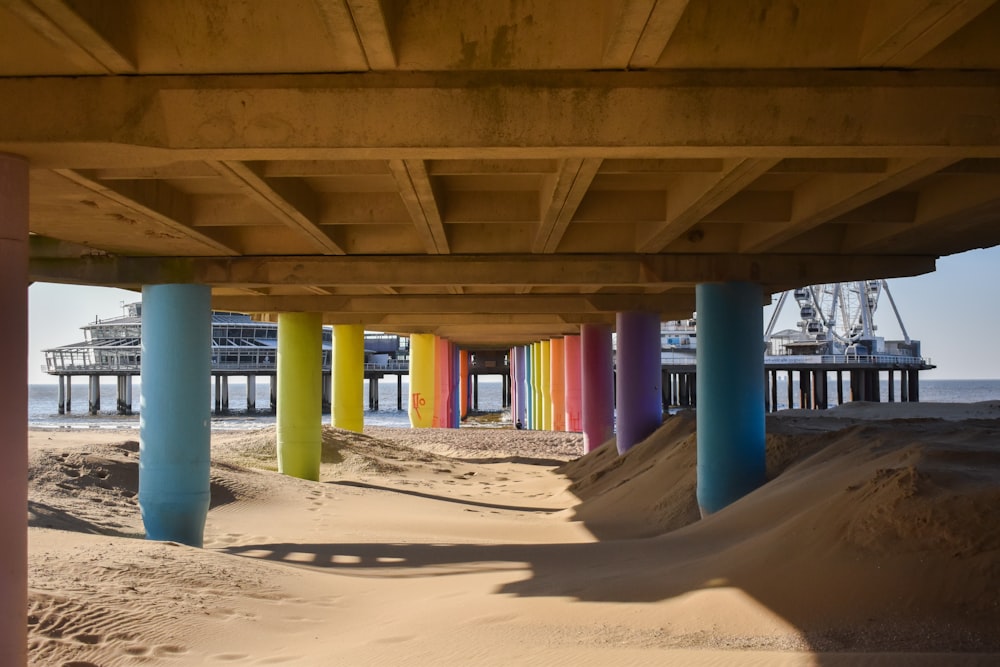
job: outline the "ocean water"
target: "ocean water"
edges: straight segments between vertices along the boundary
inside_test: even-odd
[[[57,414],[58,386],[53,384],[29,384],[29,426],[39,428],[139,428],[139,415],[121,416],[116,414],[116,383],[101,384],[101,413],[95,417],[88,414],[87,381],[81,377],[73,383],[72,412],[64,415]],[[231,412],[227,415],[211,417],[214,429],[243,429],[273,425],[276,419],[269,409],[269,385],[266,379],[257,382],[256,395],[257,413],[246,413],[246,385],[231,383],[229,387]],[[920,380],[920,399],[924,402],[965,403],[1000,399],[1000,380],[929,380]],[[403,384],[403,410],[397,410],[397,384],[391,377],[379,382],[379,411],[365,411],[365,423],[370,425],[406,427],[409,423],[406,408],[408,385],[405,378]],[[479,389],[479,409],[484,412],[501,411],[501,384],[498,377],[480,378]],[[778,385],[779,409],[787,408],[784,377],[780,375]],[[139,411],[139,382],[133,381],[133,409]],[[827,392],[832,405],[836,400],[836,388],[832,381]],[[888,382],[883,379],[881,389],[883,401],[888,397]],[[330,415],[323,415],[324,423],[329,423]],[[849,391],[845,381],[845,401]],[[367,404],[367,380],[364,395]]]
[[[117,415],[117,386],[115,382],[101,384],[101,412],[93,417],[88,412],[88,381],[82,377],[74,379],[71,400],[71,412],[62,415],[58,414],[58,384],[29,384],[28,424],[33,428],[139,428],[139,382],[133,379],[133,416]],[[242,429],[268,426],[275,424],[275,416],[270,410],[270,391],[268,378],[258,378],[256,384],[256,412],[251,414],[246,411],[246,385],[231,380],[229,386],[229,415],[212,416],[212,429]],[[366,425],[409,427],[408,414],[406,410],[408,397],[408,381],[404,375],[402,386],[403,410],[397,410],[397,384],[394,375],[379,381],[379,411],[365,410],[364,417]],[[502,408],[501,383],[499,377],[484,376],[479,379],[479,411],[484,412],[499,412]],[[368,381],[365,381],[363,397],[367,409]],[[214,380],[212,386],[210,407],[214,407]],[[330,423],[330,414],[323,414],[323,423]]]

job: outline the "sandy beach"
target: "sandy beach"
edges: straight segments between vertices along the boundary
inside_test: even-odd
[[[41,666],[199,665],[1000,665],[1000,402],[971,404],[851,404],[824,412],[787,411],[768,418],[768,484],[728,508],[702,521],[695,498],[695,421],[692,412],[669,417],[658,432],[620,458],[612,442],[584,457],[580,434],[477,428],[415,430],[371,427],[362,436],[325,427],[321,482],[305,482],[276,473],[274,429],[213,433],[212,502],[203,549],[145,541],[137,502],[138,432],[32,430],[29,439],[29,664]]]

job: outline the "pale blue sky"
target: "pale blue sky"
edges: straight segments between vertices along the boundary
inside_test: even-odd
[[[921,377],[940,379],[967,379],[1000,378],[1000,309],[997,304],[1000,293],[1000,246],[986,250],[978,250],[940,259],[935,272],[924,276],[890,280],[889,285],[910,336],[921,341],[923,354],[939,367]],[[43,373],[44,356],[41,350],[82,340],[80,326],[95,319],[121,315],[121,303],[140,299],[140,294],[123,290],[38,283],[29,288],[29,383],[53,382],[54,378]],[[889,339],[900,338],[901,334],[887,302],[880,302],[876,320],[879,326],[879,333]],[[794,307],[785,307],[777,329],[792,327],[798,318]],[[773,306],[765,309],[765,326]]]

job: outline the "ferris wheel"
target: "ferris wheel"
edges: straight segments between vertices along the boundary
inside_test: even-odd
[[[776,321],[789,295],[794,299],[799,311],[798,325],[802,333],[817,341],[835,341],[846,346],[863,339],[873,338],[877,329],[874,318],[882,293],[888,298],[901,330],[908,343],[909,339],[885,279],[811,285],[782,293],[769,324],[766,337],[770,338]]]

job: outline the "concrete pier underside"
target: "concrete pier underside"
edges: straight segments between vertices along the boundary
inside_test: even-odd
[[[183,3],[134,2],[122,13],[110,2],[58,3],[29,0],[0,8],[0,100],[0,146],[0,179],[0,240],[5,367],[25,369],[25,283],[39,281],[139,288],[183,284],[210,289],[212,307],[274,318],[316,312],[315,321],[402,333],[432,333],[470,351],[525,345],[526,422],[544,425],[541,341],[581,333],[582,423],[594,447],[611,434],[610,328],[617,312],[652,312],[664,320],[691,316],[697,285],[753,285],[739,302],[748,315],[776,291],[815,283],[915,275],[933,270],[937,256],[1000,243],[1000,66],[994,37],[1000,33],[1000,2],[958,0],[862,3],[855,12],[834,0],[792,0],[723,13],[698,0],[607,3],[582,0],[574,12],[553,13],[545,0],[528,0],[485,11],[480,3],[432,2],[404,12],[393,3],[319,3],[312,0],[283,1],[281,21],[268,20],[266,3],[201,2],[202,13]],[[0,437],[9,446],[5,493],[0,663],[23,665],[24,464],[23,373],[6,375]],[[698,367],[698,413],[718,413],[721,396]],[[281,377],[272,395],[280,410],[313,402],[283,394],[290,385]],[[693,383],[678,375],[669,388],[694,404]],[[292,374],[321,397],[308,360]],[[871,389],[860,376],[850,383],[859,395]],[[294,419],[319,429],[312,413]],[[750,416],[763,418],[763,396]]]

